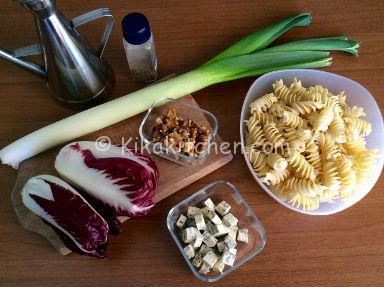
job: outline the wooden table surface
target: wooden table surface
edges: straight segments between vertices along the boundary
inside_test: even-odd
[[[252,178],[241,155],[237,154],[233,162],[158,204],[147,217],[128,221],[121,235],[110,239],[109,259],[101,260],[73,254],[67,257],[59,256],[44,239],[21,228],[11,206],[10,193],[16,177],[16,171],[4,166],[0,166],[0,286],[200,286],[204,284],[194,278],[168,233],[165,222],[168,210],[175,204],[212,181],[226,179],[236,185],[264,225],[267,233],[267,244],[262,253],[214,286],[384,286],[384,184],[381,176],[375,187],[361,202],[339,214],[323,217],[306,216],[292,211],[278,204],[261,189]],[[57,0],[57,5],[69,18],[105,6],[111,7],[117,23],[104,55],[116,72],[117,83],[112,97],[119,97],[142,86],[130,81],[122,44],[120,21],[124,15],[133,11],[141,11],[149,17],[155,35],[159,62],[160,76],[187,71],[204,61],[243,36],[296,13],[307,11],[312,12],[313,22],[308,28],[296,28],[283,36],[281,40],[287,40],[344,34],[362,42],[360,58],[334,53],[334,64],[326,70],[349,77],[365,86],[376,98],[383,110],[384,38],[384,1],[253,1],[206,1],[149,1],[131,0],[97,1]],[[57,105],[51,98],[41,81],[28,73],[4,61],[0,61],[0,147],[26,134],[74,113]],[[247,90],[254,79],[246,79],[210,87],[194,94],[198,103],[219,117],[222,139],[232,142],[239,141],[239,120],[241,105]],[[36,42],[36,36],[31,16],[13,1],[0,0],[0,47],[11,49]],[[97,43],[103,29],[103,22],[87,25],[81,30],[91,43]]]

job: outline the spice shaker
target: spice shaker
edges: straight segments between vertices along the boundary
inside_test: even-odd
[[[141,82],[150,82],[156,80],[157,76],[157,60],[153,36],[150,27],[148,19],[143,14],[135,12],[136,13],[131,13],[125,16],[122,21],[123,39],[123,43],[132,77],[134,81]]]

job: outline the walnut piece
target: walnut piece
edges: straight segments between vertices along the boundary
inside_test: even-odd
[[[175,109],[169,109],[166,115],[159,117],[155,120],[155,124],[153,128],[152,141],[160,144],[175,151],[191,157],[197,157],[204,153],[208,146],[208,143],[212,135],[208,128],[190,119],[183,119],[182,117],[178,117]]]

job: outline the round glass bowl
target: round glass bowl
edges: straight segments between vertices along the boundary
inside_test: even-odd
[[[362,199],[372,188],[375,184],[379,177],[383,168],[384,158],[384,132],[383,119],[379,107],[374,98],[365,88],[356,82],[347,78],[331,73],[323,71],[306,69],[289,69],[268,73],[258,78],[251,86],[247,94],[242,107],[240,122],[240,133],[243,152],[248,168],[257,182],[263,189],[267,193],[279,203],[295,211],[307,214],[316,215],[327,215],[339,212],[351,206]],[[304,87],[312,86],[319,84],[324,86],[334,93],[345,91],[347,98],[347,104],[351,106],[362,106],[367,115],[364,118],[372,124],[372,132],[366,139],[368,149],[377,149],[379,152],[377,156],[376,164],[370,180],[362,186],[359,194],[347,201],[337,200],[333,203],[320,203],[319,208],[313,211],[304,211],[299,208],[295,208],[275,195],[266,185],[262,183],[254,171],[245,152],[245,137],[246,125],[244,121],[250,117],[249,108],[249,104],[259,97],[264,95],[273,91],[272,84],[276,81],[281,79],[286,83],[292,83],[295,77],[301,81]]]
[[[232,184],[223,180],[211,183],[175,206],[169,211],[167,219],[167,226],[170,233],[189,267],[194,275],[200,280],[207,282],[214,282],[220,280],[259,253],[263,248],[266,242],[266,234],[263,226],[257,218],[254,213],[240,193]],[[247,228],[249,240],[247,244],[239,242],[237,248],[237,256],[233,267],[226,266],[223,273],[212,271],[206,274],[202,274],[192,265],[192,261],[187,257],[183,249],[186,244],[181,241],[180,230],[176,225],[176,223],[182,213],[186,217],[188,206],[202,207],[204,201],[209,198],[216,204],[225,201],[231,206],[231,213],[238,218],[238,226],[241,228]]]

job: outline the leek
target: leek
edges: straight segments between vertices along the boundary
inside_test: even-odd
[[[0,151],[0,158],[3,164],[8,164],[16,168],[20,162],[52,147],[106,127],[147,110],[153,102],[163,97],[178,98],[217,83],[258,75],[275,70],[291,68],[313,68],[331,65],[331,58],[328,52],[321,50],[340,50],[345,43],[343,50],[354,50],[346,37],[336,39],[341,42],[336,45],[333,38],[327,40],[317,39],[309,40],[301,45],[299,40],[290,46],[276,46],[275,50],[267,49],[260,51],[288,29],[300,25],[308,25],[310,21],[310,14],[300,14],[245,38],[230,48],[200,67],[177,77],[147,87],[122,97],[84,111],[42,128],[12,143]]]
[[[360,43],[357,41],[349,39],[344,36],[337,36],[335,37],[321,38],[300,40],[291,42],[268,48],[264,49],[257,53],[276,52],[299,51],[342,51],[354,55],[358,55],[358,48],[360,47]]]
[[[265,28],[259,31],[249,35],[242,39],[238,42],[221,53],[210,60],[207,64],[223,59],[236,56],[246,55],[262,49],[266,47],[285,32],[296,26],[305,26],[309,25],[311,21],[311,17],[309,13],[302,13],[287,19],[278,23]]]

